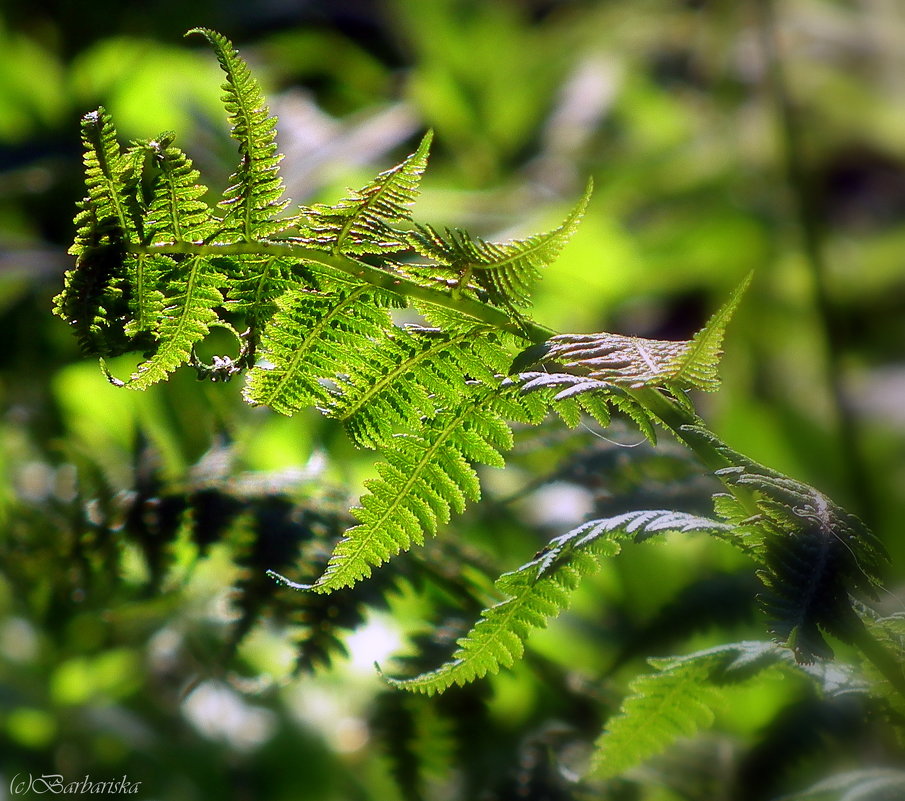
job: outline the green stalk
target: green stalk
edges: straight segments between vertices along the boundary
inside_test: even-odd
[[[692,411],[684,407],[654,387],[645,387],[628,391],[634,398],[657,417],[661,422],[678,440],[692,451],[707,469],[714,472],[732,466],[731,461],[710,442],[689,435],[688,427],[705,427],[702,420]],[[760,513],[753,494],[750,490],[731,483],[718,476],[722,484],[739,502],[750,516],[754,516]]]
[[[861,620],[858,619],[849,632],[852,642],[873,665],[877,670],[890,684],[901,697],[905,700],[905,665],[881,642],[875,637]]]
[[[404,297],[422,301],[461,313],[533,342],[542,342],[548,339],[554,332],[529,320],[515,322],[506,312],[471,298],[463,297],[454,298],[451,294],[422,285],[398,273],[372,266],[352,258],[290,243],[274,242],[263,242],[224,244],[205,244],[181,242],[176,244],[147,246],[129,244],[130,252],[215,256],[261,255],[290,257],[308,263],[333,268],[357,279]]]

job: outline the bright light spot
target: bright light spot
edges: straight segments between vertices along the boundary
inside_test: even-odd
[[[20,662],[30,662],[38,655],[38,640],[36,632],[29,622],[21,618],[13,617],[6,620],[0,628],[0,652],[11,661]]]
[[[319,686],[315,683],[304,685],[296,685],[288,698],[289,707],[299,722],[317,729],[331,749],[339,753],[349,754],[359,750],[367,744],[370,734],[366,721],[355,713],[362,707],[363,698],[356,693],[340,692],[337,687]]]
[[[354,672],[370,674],[374,672],[374,663],[383,661],[402,645],[402,640],[397,629],[393,628],[387,621],[379,617],[373,617],[366,623],[357,629],[345,639],[349,654],[349,665]]]
[[[183,705],[183,713],[201,734],[211,739],[224,740],[238,750],[247,751],[263,744],[273,735],[276,725],[273,713],[269,710],[247,704],[239,695],[220,683],[208,681],[198,686],[188,697]]]
[[[585,488],[573,484],[562,482],[554,482],[541,488],[532,495],[529,513],[533,522],[538,525],[559,527],[575,525],[585,520],[593,511],[593,494]]]
[[[330,733],[331,744],[335,750],[341,753],[352,753],[362,748],[367,742],[369,738],[369,731],[367,726],[361,718],[348,716],[336,721],[334,728]]]

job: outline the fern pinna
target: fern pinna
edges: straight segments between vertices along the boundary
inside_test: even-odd
[[[322,575],[303,585],[272,575],[295,587],[326,593],[357,583],[393,556],[422,542],[481,496],[477,465],[502,466],[513,439],[509,424],[536,425],[552,410],[573,427],[589,414],[606,426],[613,412],[629,417],[653,443],[658,426],[672,432],[724,483],[711,520],[668,510],[641,511],[590,522],[554,540],[532,560],[496,581],[499,602],[486,610],[448,663],[421,676],[389,679],[396,687],[432,693],[514,664],[529,632],[563,609],[582,575],[619,551],[623,542],[669,532],[698,532],[728,541],[756,561],[763,585],[762,604],[777,640],[806,665],[829,656],[824,633],[857,643],[895,689],[905,691],[905,682],[882,644],[863,623],[851,596],[875,587],[884,550],[861,523],[813,489],[749,461],[711,435],[696,415],[686,392],[716,389],[723,333],[751,277],[696,336],[686,342],[667,342],[607,333],[555,335],[525,316],[533,285],[573,234],[589,201],[591,185],[559,226],[546,233],[497,244],[465,231],[419,225],[410,218],[432,142],[429,132],[409,157],[337,202],[289,210],[279,170],[275,125],[256,80],[227,38],[201,27],[190,31],[208,40],[226,76],[222,95],[240,159],[220,202],[212,206],[191,162],[169,132],[123,149],[104,108],[88,114],[82,121],[87,193],[76,216],[75,263],[54,310],[73,327],[85,352],[104,359],[135,351],[144,357],[129,378],[109,380],[130,389],[145,389],[188,363],[204,378],[223,381],[246,371],[245,401],[289,415],[310,406],[342,422],[354,443],[383,457]],[[217,326],[235,335],[236,351],[201,364],[194,349]],[[709,681],[707,669],[686,670],[684,661],[664,672],[698,684]],[[615,721],[602,752],[611,753],[625,724]],[[401,324],[393,312],[407,306],[421,319]],[[688,719],[707,722],[703,709]],[[635,744],[637,754],[656,750]]]

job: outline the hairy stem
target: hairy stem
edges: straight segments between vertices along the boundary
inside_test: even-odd
[[[340,271],[372,285],[408,298],[425,302],[461,313],[532,342],[542,342],[549,338],[554,332],[529,320],[514,320],[504,311],[474,299],[460,296],[455,298],[449,293],[422,285],[401,274],[378,268],[341,254],[335,254],[290,243],[276,242],[264,242],[225,244],[203,244],[180,242],[167,245],[144,246],[132,244],[129,248],[131,252],[219,256],[252,255],[282,256],[294,258],[311,265],[323,265]]]

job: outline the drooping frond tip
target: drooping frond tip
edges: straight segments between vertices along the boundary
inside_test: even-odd
[[[725,330],[752,278],[750,272],[721,308],[690,341],[665,341],[608,333],[556,335],[541,346],[533,346],[517,359],[514,366],[518,367],[543,360],[555,362],[605,384],[635,389],[643,387],[667,387],[681,390],[696,389],[711,391],[719,388],[718,368]]]
[[[706,429],[696,426],[683,426],[682,435],[689,442],[700,441],[717,450],[730,465],[715,472],[726,484],[751,494],[759,515],[752,521],[749,510],[725,496],[720,504],[722,516],[743,529],[754,529],[753,546],[762,567],[758,574],[765,588],[759,600],[770,621],[770,629],[779,641],[791,648],[800,662],[807,663],[832,654],[824,632],[848,642],[859,625],[852,603],[852,595],[873,595],[880,584],[880,576],[888,555],[882,543],[858,518],[844,510],[815,488],[759,464],[735,451]]]
[[[525,640],[532,631],[545,626],[548,619],[568,607],[572,593],[582,577],[597,569],[599,559],[615,556],[620,550],[622,541],[630,538],[637,542],[670,533],[723,533],[728,527],[721,523],[685,513],[662,510],[643,510],[588,522],[554,539],[529,562],[516,570],[502,575],[494,584],[505,600],[483,611],[480,619],[466,636],[457,641],[458,648],[451,660],[435,670],[412,678],[386,680],[394,687],[429,694],[442,692],[455,684],[462,685],[511,665],[523,654]]]

